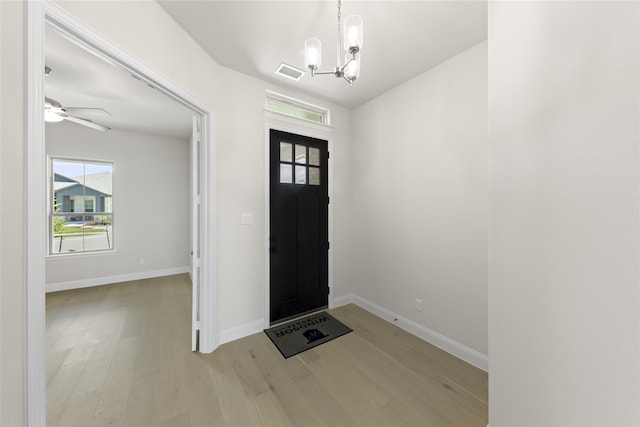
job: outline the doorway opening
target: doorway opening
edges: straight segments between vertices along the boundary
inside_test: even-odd
[[[328,183],[328,141],[281,131],[270,130],[270,160],[270,221],[269,250],[270,288],[269,292],[270,310],[269,323],[274,324],[307,313],[328,307],[329,284]]]
[[[27,294],[26,299],[26,422],[30,425],[46,425],[45,312],[45,267],[46,245],[48,230],[42,214],[47,211],[46,156],[44,133],[44,109],[45,105],[44,82],[45,75],[44,46],[45,27],[51,26],[95,55],[101,57],[191,110],[199,122],[194,125],[200,142],[196,149],[200,159],[190,167],[197,175],[199,193],[192,198],[192,213],[196,208],[199,223],[196,228],[200,247],[193,252],[200,257],[191,261],[197,266],[200,287],[193,292],[200,297],[194,304],[194,315],[193,328],[199,328],[199,351],[210,352],[216,348],[214,309],[215,284],[213,279],[215,216],[214,208],[215,188],[215,160],[214,139],[215,113],[212,109],[164,78],[160,74],[71,16],[51,2],[27,2],[27,113],[26,170],[27,218],[25,270]]]

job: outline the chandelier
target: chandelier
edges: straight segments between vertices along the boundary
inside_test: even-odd
[[[341,0],[338,0],[337,11],[337,63],[333,71],[319,72],[318,69],[321,65],[321,51],[322,45],[320,40],[316,38],[310,38],[305,41],[305,66],[311,70],[311,76],[331,74],[338,78],[342,78],[347,81],[351,87],[354,81],[360,76],[360,57],[359,53],[363,43],[363,23],[362,18],[358,15],[350,15],[345,20],[343,29],[341,21]],[[344,65],[341,64],[342,49],[344,46]]]

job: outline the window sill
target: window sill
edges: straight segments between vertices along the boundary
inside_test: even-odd
[[[95,257],[110,256],[115,255],[117,251],[115,249],[109,250],[92,252],[68,253],[64,253],[52,255],[48,255],[45,257],[46,261],[53,260],[61,260],[73,258],[88,258]]]

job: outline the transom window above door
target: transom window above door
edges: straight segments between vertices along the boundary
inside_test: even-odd
[[[330,124],[330,113],[328,109],[277,93],[267,90],[267,95],[265,101],[265,109],[270,111],[311,122],[328,125]]]
[[[321,184],[320,177],[320,149],[315,147],[310,147],[303,144],[287,142],[280,142],[280,178],[279,182],[283,184],[306,185],[312,185],[316,186]]]

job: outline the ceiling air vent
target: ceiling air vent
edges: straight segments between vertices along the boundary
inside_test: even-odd
[[[280,63],[275,72],[277,74],[284,77],[294,80],[298,81],[305,73],[304,71],[290,65],[284,63]]]

